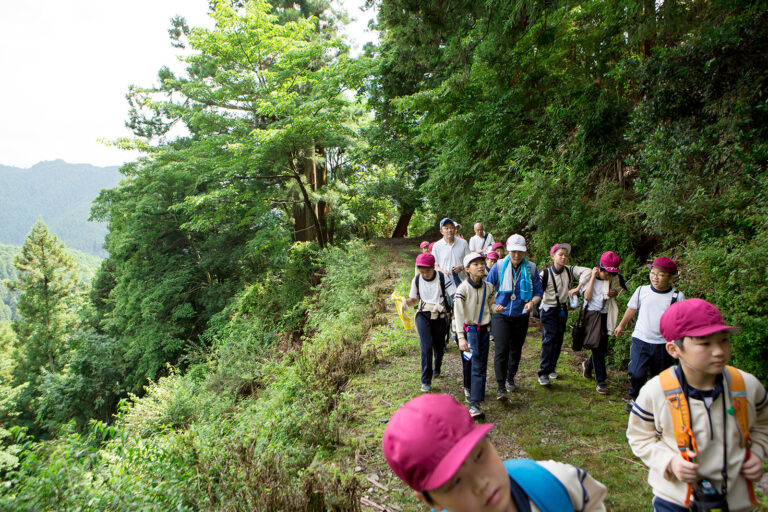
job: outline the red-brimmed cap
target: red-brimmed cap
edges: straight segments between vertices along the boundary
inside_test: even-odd
[[[486,258],[490,259],[494,259],[498,260],[499,259],[499,255],[497,252],[493,251],[488,251],[490,252],[486,253]]]
[[[402,406],[390,419],[384,434],[382,446],[386,460],[394,473],[413,489],[420,492],[433,490],[445,484],[458,470],[473,448],[492,428],[493,424],[475,424],[467,409],[450,396],[443,394],[423,394]]]
[[[669,258],[663,257],[659,257],[654,260],[652,264],[646,266],[649,268],[649,269],[655,267],[664,272],[671,274],[677,274],[677,265],[674,261]]]
[[[492,250],[494,250],[498,248],[504,248],[504,244],[503,244],[499,242],[495,242],[491,247]]]
[[[417,256],[416,261],[416,266],[425,267],[434,267],[436,262],[435,257],[430,253],[422,253]]]
[[[607,251],[602,254],[600,258],[600,266],[606,271],[612,274],[616,274],[619,273],[619,264],[621,260],[616,253],[611,251]]]
[[[571,251],[571,247],[569,244],[565,243],[560,243],[552,246],[550,250],[550,256],[554,255],[556,251],[562,248],[566,249],[566,250],[569,255]]]
[[[737,332],[740,328],[726,325],[718,308],[709,302],[697,298],[693,298],[674,303],[664,311],[660,320],[660,330],[665,339],[670,342],[680,339],[686,336],[695,337],[704,337],[717,332]]]

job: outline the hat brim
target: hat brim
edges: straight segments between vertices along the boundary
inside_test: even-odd
[[[649,270],[653,268],[657,268],[662,271],[673,275],[677,273],[677,269],[671,270],[673,269],[658,267],[660,266],[655,266],[651,264],[647,264],[646,266]]]
[[[724,325],[726,324],[717,324],[690,330],[683,333],[681,337],[695,337],[699,338],[708,336],[715,333],[723,332],[733,333],[741,331],[739,327]]]
[[[513,245],[507,246],[507,250],[510,251],[514,251],[527,252],[527,247],[523,245],[518,245],[517,244]]]
[[[551,251],[551,255],[552,255],[560,249],[566,249],[567,253],[570,255],[572,249],[570,245],[571,244],[564,243],[560,243],[562,244],[557,244]]]
[[[601,269],[611,274],[618,274],[619,272],[619,268],[615,267],[606,267],[601,265]]]
[[[459,469],[471,451],[484,436],[493,428],[493,424],[476,424],[473,429],[454,445],[451,449],[443,458],[433,471],[431,477],[424,482],[425,488],[421,491],[430,491],[438,488],[445,484]]]

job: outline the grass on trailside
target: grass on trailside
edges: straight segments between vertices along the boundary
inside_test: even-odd
[[[486,400],[483,405],[487,420],[495,424],[491,437],[502,458],[527,457],[537,460],[553,459],[582,467],[608,487],[607,509],[614,511],[650,511],[652,494],[646,481],[647,469],[631,452],[625,438],[627,415],[624,409],[626,373],[609,369],[610,395],[602,396],[595,391],[595,382],[581,377],[579,365],[587,354],[564,350],[558,364],[559,378],[548,388],[540,387],[536,381],[540,346],[540,333],[532,321],[517,379],[519,390],[511,394],[507,404],[495,400],[496,386],[493,369],[493,347],[490,351]],[[363,374],[355,376],[349,383],[343,396],[349,419],[347,446],[336,454],[342,467],[352,464],[365,485],[363,510],[422,511],[427,509],[425,505],[417,503],[410,491],[390,471],[381,453],[381,441],[387,419],[400,405],[419,394],[419,346],[416,332],[405,330],[389,299],[386,312],[381,313],[388,321],[370,332],[366,343],[376,348],[379,362]],[[463,403],[459,354],[454,344],[445,357],[442,376],[432,382],[433,392],[449,393]],[[413,274],[413,258],[393,255],[393,264],[401,263],[400,279],[394,284],[402,296],[407,294]]]

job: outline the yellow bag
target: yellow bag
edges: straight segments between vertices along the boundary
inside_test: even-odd
[[[391,296],[395,303],[395,306],[406,330],[413,330],[413,326],[412,322],[410,318],[407,314],[407,309],[406,298],[403,297],[395,290]]]

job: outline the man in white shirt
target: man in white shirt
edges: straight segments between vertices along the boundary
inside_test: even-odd
[[[475,223],[473,228],[475,233],[471,238],[469,242],[469,248],[472,253],[484,254],[491,250],[491,246],[495,243],[493,237],[490,233],[486,233],[481,222]]]
[[[466,241],[460,238],[456,238],[455,222],[449,218],[445,218],[440,221],[440,230],[444,237],[433,245],[432,254],[436,260],[436,270],[443,273],[452,280],[456,288],[466,277],[463,264],[463,257],[470,253],[469,247]]]

